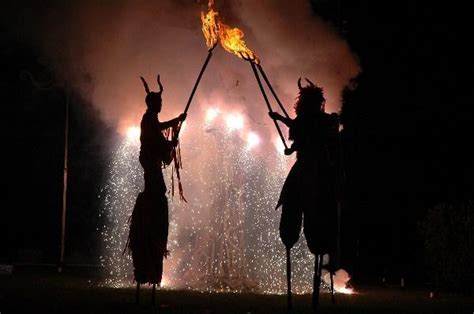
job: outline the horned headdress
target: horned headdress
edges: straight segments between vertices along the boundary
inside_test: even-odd
[[[159,87],[159,91],[157,92],[150,91],[149,87],[145,79],[141,76],[140,77],[143,83],[146,94],[145,102],[149,105],[150,101],[157,100],[159,99],[161,102],[161,95],[163,91],[164,90],[160,80],[160,76],[158,73],[157,78],[157,82]]]
[[[295,105],[295,109],[298,113],[302,106],[315,105],[319,105],[321,110],[324,112],[325,108],[325,99],[323,95],[323,89],[315,84],[306,77],[305,79],[308,84],[306,86],[302,86],[301,81],[301,76],[297,82],[299,90],[299,94],[297,102]]]

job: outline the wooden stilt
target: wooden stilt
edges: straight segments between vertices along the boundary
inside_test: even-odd
[[[288,310],[289,312],[292,308],[292,299],[291,280],[291,257],[290,252],[291,252],[289,247],[286,248],[287,268],[287,304]]]
[[[156,288],[156,284],[153,284],[152,293],[152,305],[155,305],[155,296]]]
[[[334,287],[334,279],[333,277],[334,275],[332,271],[330,272],[331,288],[331,298],[332,304],[335,304],[335,300]]]
[[[137,282],[136,291],[136,303],[138,306],[139,302],[139,296],[140,284],[141,283]]]
[[[313,311],[314,309],[315,311],[319,304],[319,295],[321,279],[322,271],[322,266],[323,258],[322,254],[320,254],[316,256],[315,265],[314,277],[313,282],[313,288],[312,303]]]

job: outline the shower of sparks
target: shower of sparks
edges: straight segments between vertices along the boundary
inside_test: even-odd
[[[139,139],[129,136],[131,132],[127,132],[127,136],[123,142],[116,149],[109,167],[109,179],[102,191],[101,195],[104,203],[101,215],[105,215],[105,223],[102,230],[103,246],[103,254],[101,257],[101,263],[106,268],[108,276],[105,282],[108,286],[118,287],[132,283],[133,278],[131,273],[132,265],[131,259],[127,254],[123,254],[128,235],[128,221],[135,202],[136,197],[143,187],[143,172],[138,162],[139,144]]]
[[[241,115],[222,113],[213,107],[204,115],[201,123],[187,125],[193,132],[193,138],[182,136],[180,141],[183,154],[183,186],[188,196],[188,203],[183,203],[169,195],[170,215],[169,248],[171,255],[165,260],[162,287],[176,289],[184,288],[211,292],[226,291],[230,292],[249,291],[277,294],[283,294],[286,290],[286,259],[284,247],[279,237],[280,210],[275,211],[275,205],[285,178],[294,160],[276,149],[262,154],[247,147],[263,143],[254,130],[247,130]],[[128,137],[118,146],[110,166],[110,178],[102,193],[106,223],[103,228],[104,250],[102,262],[109,275],[105,284],[116,287],[133,285],[133,271],[130,257],[123,253],[127,239],[129,227],[128,221],[138,194],[143,188],[143,172],[138,162],[139,142]],[[311,291],[314,266],[314,258],[307,248],[303,235],[292,251],[293,293],[307,293]],[[171,177],[170,169],[164,169],[165,178]]]

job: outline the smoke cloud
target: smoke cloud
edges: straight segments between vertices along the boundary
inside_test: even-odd
[[[207,9],[207,1],[175,0],[139,1],[123,0],[119,1],[47,1],[40,4],[32,2],[31,6],[10,4],[4,5],[4,23],[39,45],[54,62],[60,73],[96,105],[105,121],[117,125],[122,132],[129,126],[138,125],[145,109],[144,100],[145,93],[138,76],[145,76],[152,90],[157,90],[156,73],[160,74],[164,86],[162,119],[170,118],[183,110],[203,62],[208,52],[201,32],[200,11]],[[337,35],[331,26],[312,14],[310,2],[305,0],[291,1],[278,0],[242,1],[216,1],[216,6],[224,22],[245,32],[244,41],[259,56],[270,80],[290,115],[297,92],[297,77],[306,77],[324,88],[328,111],[337,111],[340,106],[340,92],[348,82],[359,70],[357,62],[345,41]],[[247,63],[217,47],[194,98],[188,117],[190,123],[195,115],[203,115],[210,105],[218,107],[224,111],[240,112],[246,119],[246,124],[260,132],[263,136],[275,137],[276,133],[267,116],[267,110],[250,67]]]

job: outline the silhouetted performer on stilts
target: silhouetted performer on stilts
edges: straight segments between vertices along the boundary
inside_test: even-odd
[[[161,284],[163,268],[163,258],[168,256],[167,244],[169,223],[168,218],[168,201],[166,195],[167,189],[163,177],[162,168],[171,163],[177,142],[169,141],[164,134],[171,134],[178,124],[186,118],[186,114],[182,114],[178,117],[166,122],[159,122],[158,115],[162,107],[162,96],[163,88],[158,74],[157,81],[160,88],[160,92],[150,92],[148,85],[145,80],[141,77],[147,94],[145,100],[147,109],[142,118],[140,140],[141,144],[139,160],[144,172],[145,189],[139,193],[131,216],[129,237],[127,247],[131,253],[133,262],[135,280],[137,283],[136,302],[139,303],[139,286],[144,283],[153,284],[152,302],[155,303],[155,286]]]
[[[301,79],[298,79],[299,94],[295,107],[296,119],[286,118],[275,112],[268,113],[272,119],[279,120],[289,127],[289,139],[293,141],[292,147],[285,149],[285,154],[289,155],[296,151],[297,158],[284,183],[277,206],[282,206],[282,213],[280,223],[280,237],[288,252],[298,240],[302,225],[309,249],[316,256],[313,293],[313,308],[316,309],[319,303],[319,293],[323,264],[323,254],[329,254],[330,262],[326,267],[331,274],[331,284],[335,270],[334,262],[337,246],[337,207],[336,190],[337,158],[332,145],[338,136],[338,119],[337,114],[326,114],[324,110],[325,100],[322,89],[306,79],[309,84],[305,87],[301,87]],[[334,291],[332,283],[332,299],[334,303]]]

